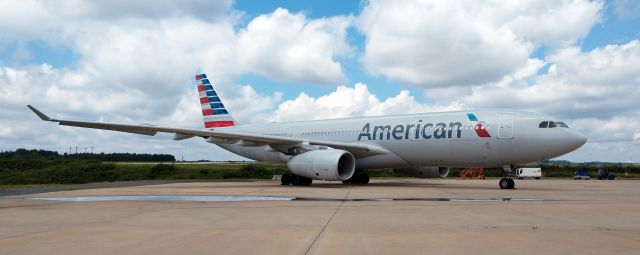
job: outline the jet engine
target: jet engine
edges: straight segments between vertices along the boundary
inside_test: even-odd
[[[444,178],[448,176],[450,167],[415,167],[413,168],[408,168],[394,169],[395,172],[421,178]]]
[[[288,162],[288,168],[293,174],[313,179],[328,180],[332,181],[343,180],[347,180],[351,178],[355,172],[355,158],[350,152],[336,149],[327,149],[325,150],[315,150],[302,153],[291,157]]]

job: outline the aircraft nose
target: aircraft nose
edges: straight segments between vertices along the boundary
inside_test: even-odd
[[[566,140],[567,143],[571,149],[572,150],[579,148],[587,142],[587,138],[583,135],[573,131],[574,132],[569,132],[568,138]]]

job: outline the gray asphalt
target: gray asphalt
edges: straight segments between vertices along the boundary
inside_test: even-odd
[[[0,254],[497,254],[638,254],[640,247],[640,180],[617,180],[613,181],[535,180],[516,181],[516,190],[501,190],[497,188],[497,180],[469,180],[375,179],[368,185],[345,185],[332,182],[316,182],[310,187],[281,186],[272,181],[246,182],[197,182],[158,184],[145,182],[117,187],[83,186],[91,188],[6,196],[0,197]],[[163,196],[173,197],[210,196],[259,197],[268,196],[297,198],[290,201],[195,201],[161,200]],[[37,200],[32,198],[91,197],[105,198],[105,196],[151,196],[158,201],[89,201],[82,202]]]

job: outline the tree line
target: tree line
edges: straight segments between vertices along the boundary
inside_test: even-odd
[[[149,154],[127,153],[83,153],[69,154],[65,153],[61,154],[56,151],[29,149],[18,149],[14,151],[6,151],[0,152],[0,159],[41,159],[56,160],[60,159],[75,160],[88,160],[130,162],[168,162],[175,161],[175,156],[168,154]]]

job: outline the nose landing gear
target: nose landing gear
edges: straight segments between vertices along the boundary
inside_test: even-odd
[[[515,183],[513,179],[507,177],[503,177],[499,182],[499,185],[501,189],[514,189],[515,185]]]
[[[515,183],[513,179],[511,178],[510,177],[512,173],[512,166],[510,165],[504,165],[503,168],[502,174],[503,178],[499,181],[499,187],[502,189],[514,189],[515,185]]]

